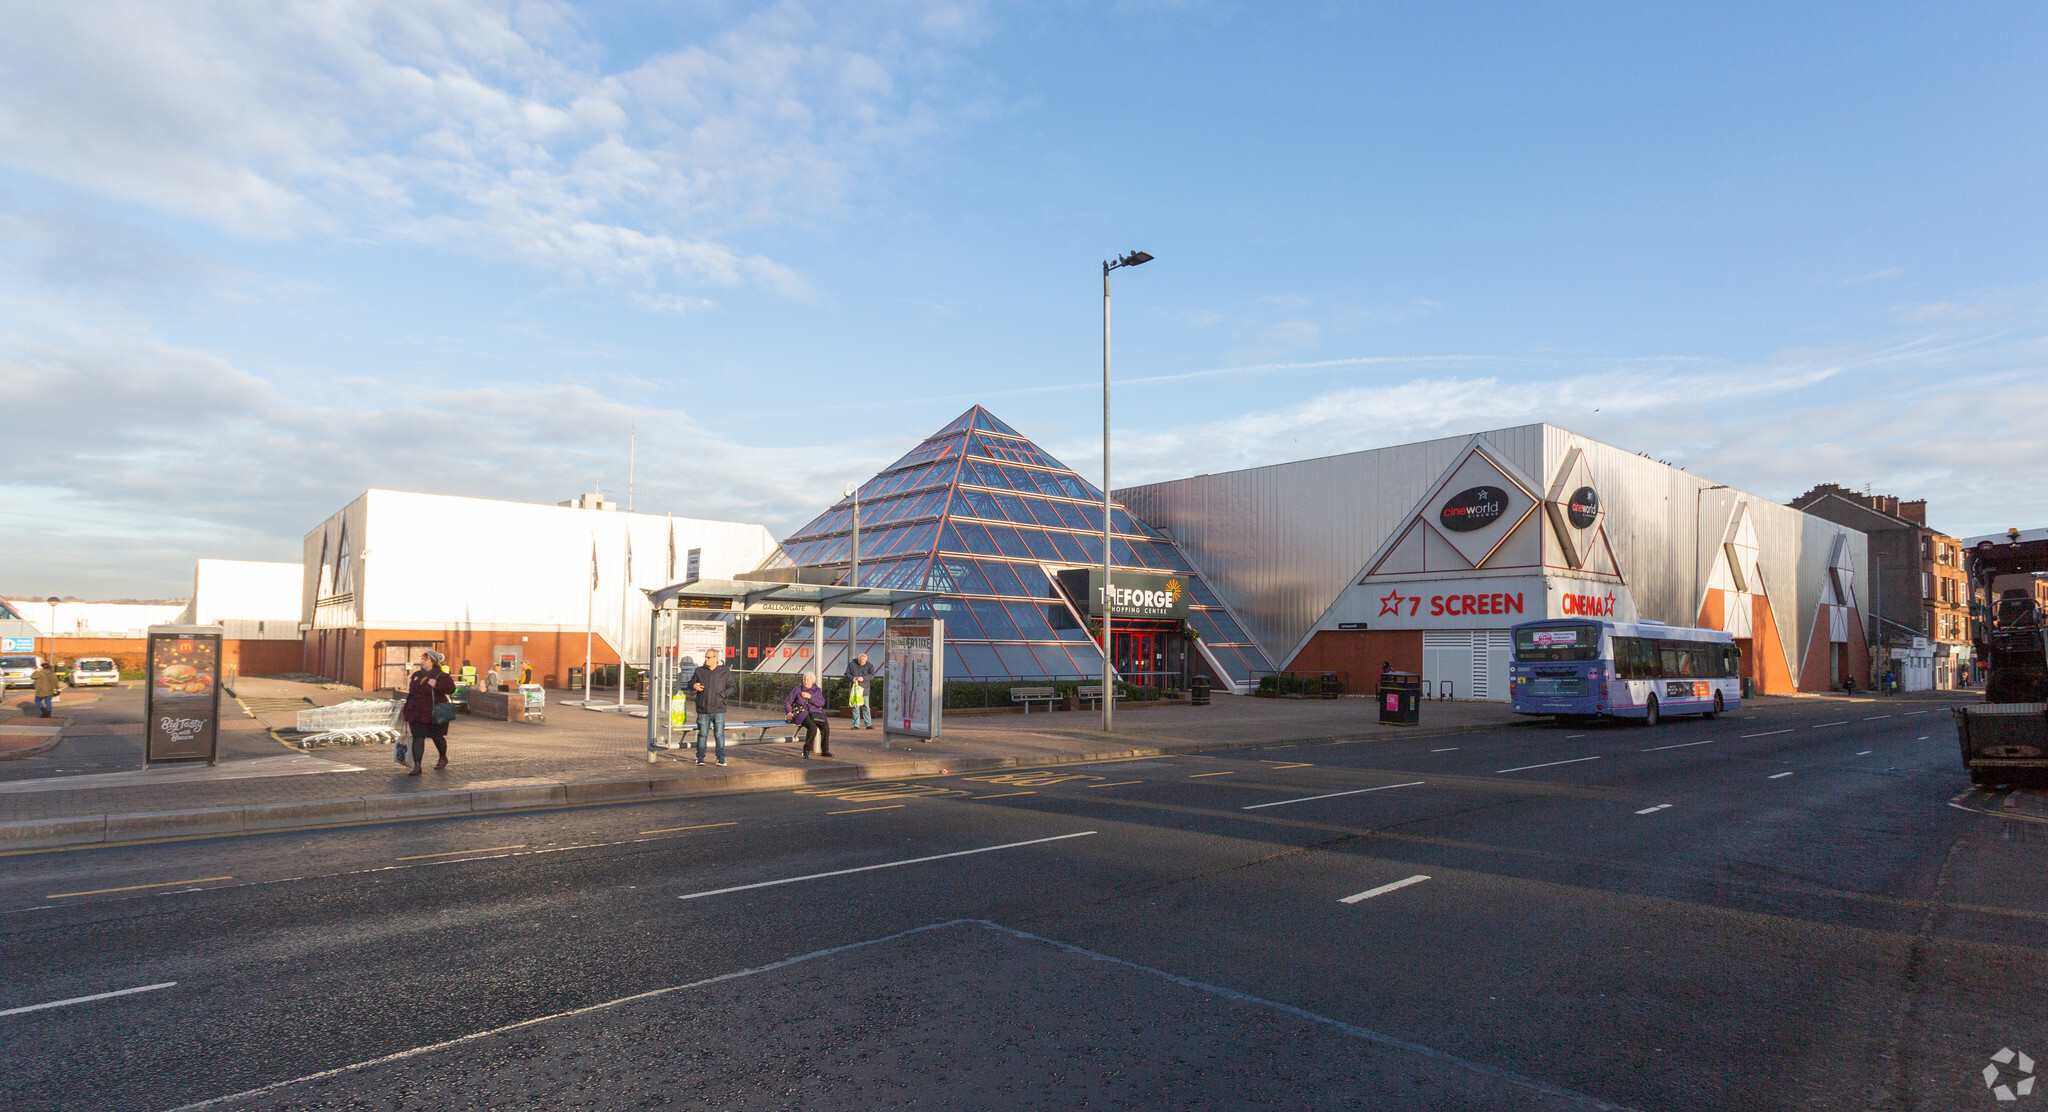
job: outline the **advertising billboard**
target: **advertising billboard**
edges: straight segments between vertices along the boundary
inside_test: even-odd
[[[223,629],[218,626],[157,626],[147,630],[145,677],[145,725],[146,763],[206,760],[210,764],[217,760]]]
[[[935,618],[890,618],[885,623],[884,660],[885,700],[882,715],[886,740],[891,735],[930,739],[940,735],[943,712],[944,620]]]

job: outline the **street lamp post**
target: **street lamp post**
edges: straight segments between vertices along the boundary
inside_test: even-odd
[[[859,487],[857,483],[846,488],[844,494],[852,498],[852,523],[850,556],[851,566],[848,582],[849,587],[858,588],[859,564],[860,510]],[[847,626],[848,655],[846,660],[849,670],[853,666],[857,652],[856,632],[858,619],[850,616],[845,619]],[[821,687],[825,678],[821,675],[819,679]],[[819,661],[821,670],[823,662]]]
[[[1690,601],[1691,613],[1687,616],[1685,624],[1691,626],[1698,624],[1698,613],[1702,601],[1700,597],[1700,565],[1703,558],[1700,541],[1700,522],[1701,504],[1704,493],[1711,490],[1722,490],[1731,489],[1725,484],[1716,484],[1696,489],[1695,504],[1694,568],[1692,597]]]
[[[50,596],[45,600],[51,609],[51,618],[49,630],[49,635],[52,640],[48,649],[54,658],[54,639],[56,635],[56,616],[57,608],[61,600],[56,596]]]
[[[1120,267],[1136,266],[1152,260],[1154,256],[1142,251],[1132,251],[1117,259],[1103,262],[1103,476],[1102,487],[1104,518],[1103,534],[1104,548],[1101,604],[1102,612],[1102,653],[1103,659],[1101,713],[1101,730],[1106,733],[1113,731],[1114,684],[1112,614],[1113,518],[1111,492],[1110,402],[1111,398],[1110,327],[1110,272]]]

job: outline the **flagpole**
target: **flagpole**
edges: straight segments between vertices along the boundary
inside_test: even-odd
[[[625,631],[627,627],[627,611],[630,599],[632,573],[631,568],[631,554],[630,521],[626,525],[624,541],[621,599],[619,656],[617,705],[622,711],[625,705],[626,677],[626,665],[624,649],[627,642]]]
[[[584,702],[587,706],[592,699],[593,644],[594,622],[594,598],[597,585],[597,557],[594,530],[592,536],[592,582],[587,594],[586,641],[586,658],[584,674],[585,683]]]

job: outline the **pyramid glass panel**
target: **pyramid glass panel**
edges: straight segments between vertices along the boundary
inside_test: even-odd
[[[913,605],[911,613],[946,620],[948,678],[953,680],[1084,681],[1100,677],[1103,656],[1074,586],[1103,554],[1101,491],[978,405],[911,450],[861,486],[860,585],[936,592],[938,597]],[[1111,517],[1117,567],[1183,579],[1192,598],[1184,636],[1181,622],[1117,619],[1118,667],[1123,680],[1176,687],[1190,674],[1207,674],[1241,690],[1272,667],[1171,540],[1116,506]],[[842,499],[786,538],[769,566],[835,570],[841,584],[851,575],[853,499]],[[767,653],[760,664],[765,671],[802,672],[821,662],[827,676],[842,673],[847,661],[845,623],[830,623],[823,661],[813,661],[810,628],[805,622]],[[879,654],[880,621],[856,623],[856,648]]]

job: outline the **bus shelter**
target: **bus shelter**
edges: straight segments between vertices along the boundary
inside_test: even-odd
[[[893,627],[904,608],[939,593],[805,583],[694,579],[649,592],[651,603],[647,756],[652,764],[662,748],[677,748],[684,734],[695,730],[694,707],[683,686],[709,649],[725,649],[733,625],[750,616],[811,619],[813,661],[824,662],[827,620],[880,618]],[[932,642],[920,659],[942,659],[943,641]],[[930,724],[923,736],[935,736],[939,718],[933,713],[917,718]],[[941,684],[927,682],[916,689],[921,693],[929,691],[936,707]],[[928,619],[923,623],[941,631],[943,626]],[[913,623],[904,632],[914,637],[918,631]],[[885,724],[884,743],[891,733]],[[817,676],[821,685],[830,677]]]

